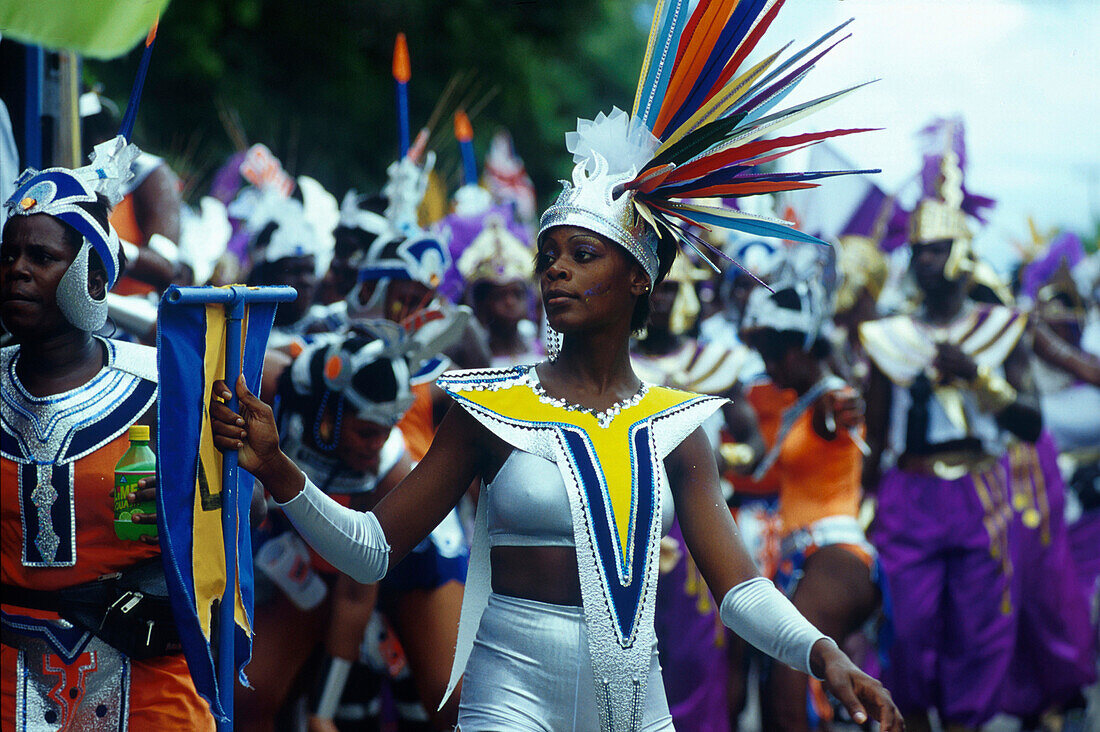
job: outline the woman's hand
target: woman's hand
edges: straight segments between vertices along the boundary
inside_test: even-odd
[[[139,480],[137,484],[137,490],[128,494],[127,499],[130,504],[138,504],[148,502],[155,502],[157,480],[155,475]],[[148,524],[157,525],[157,512],[145,513],[136,511],[131,513],[131,522],[138,524]],[[157,536],[140,535],[140,540],[144,543],[157,545],[159,541]]]
[[[828,392],[821,396],[820,403],[827,429],[831,426],[830,432],[848,431],[861,425],[864,419],[865,405],[863,397],[851,386]]]
[[[224,381],[215,381],[212,388],[210,411],[214,446],[221,451],[237,450],[238,465],[258,478],[278,502],[284,503],[294,497],[304,485],[304,479],[300,471],[280,449],[278,433],[271,408],[251,393],[241,375],[236,385],[240,414],[234,412],[224,403],[232,397]]]
[[[841,701],[854,721],[861,725],[869,719],[868,714],[880,723],[882,732],[905,732],[905,723],[890,694],[880,682],[858,669],[832,640],[824,639],[816,642],[811,651],[811,667],[820,676],[824,676],[824,687]]]

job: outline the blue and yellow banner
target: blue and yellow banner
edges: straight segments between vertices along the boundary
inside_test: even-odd
[[[163,559],[174,614],[190,671],[198,692],[209,702],[213,716],[226,720],[222,694],[233,695],[233,689],[218,689],[214,655],[217,608],[226,586],[226,560],[222,524],[222,454],[214,448],[208,407],[213,381],[224,378],[232,389],[236,375],[225,378],[226,348],[225,306],[218,304],[161,304],[158,320],[158,354],[160,393],[158,405],[158,520]],[[235,622],[235,658],[238,675],[251,656],[253,593],[253,565],[248,521],[254,477],[238,468],[236,490],[238,523],[236,555]],[[254,303],[246,307],[242,325],[241,364],[249,389],[258,394],[265,350],[274,317],[275,303]]]

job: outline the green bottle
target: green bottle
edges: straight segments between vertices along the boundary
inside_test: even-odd
[[[128,499],[129,494],[138,490],[137,484],[142,478],[153,477],[156,473],[156,455],[149,446],[150,428],[146,425],[133,425],[129,429],[130,446],[115,466],[114,501],[114,524],[117,537],[124,540],[136,540],[143,536],[158,536],[157,524],[146,524],[132,523],[131,513],[156,513],[156,501],[130,503]]]

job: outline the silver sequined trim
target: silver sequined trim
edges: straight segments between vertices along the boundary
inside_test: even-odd
[[[460,402],[475,418],[499,437],[517,448],[557,463],[569,494],[588,639],[600,713],[602,730],[634,730],[646,697],[649,666],[656,639],[653,621],[657,580],[662,508],[663,459],[726,400],[713,397],[697,397],[650,417],[650,440],[655,466],[656,492],[653,519],[648,527],[637,527],[649,533],[650,549],[642,568],[642,593],[631,637],[622,639],[611,606],[610,588],[606,585],[591,531],[578,477],[574,474],[560,430],[552,427],[533,427],[530,423],[497,414],[474,403]],[[526,368],[510,370],[485,370],[457,372],[440,379],[441,386],[453,392],[494,390],[513,386],[527,379]],[[470,572],[474,575],[486,569],[473,566],[477,560],[472,554]],[[460,629],[470,620],[463,617]]]

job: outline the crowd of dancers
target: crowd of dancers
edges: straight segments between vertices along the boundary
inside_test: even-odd
[[[215,174],[210,192],[189,206],[168,163],[150,154],[123,156],[120,188],[107,191],[79,171],[2,181],[8,206],[0,254],[0,314],[3,318],[3,719],[24,729],[212,729],[180,655],[122,653],[122,682],[102,638],[70,657],[30,625],[66,612],[50,595],[91,586],[118,568],[149,567],[158,547],[113,540],[106,482],[133,422],[147,422],[157,379],[150,360],[157,298],[169,284],[293,285],[299,299],[278,308],[258,394],[241,391],[240,420],[217,400],[236,384],[214,387],[215,438],[257,476],[251,519],[256,584],[252,659],[235,696],[237,729],[447,730],[468,729],[811,729],[876,720],[896,730],[895,703],[911,729],[977,729],[1004,713],[1027,729],[1082,730],[1095,721],[1100,553],[1100,258],[1070,232],[1036,232],[1011,276],[999,276],[971,245],[991,201],[966,191],[962,120],[936,119],[921,136],[919,190],[885,194],[865,175],[854,203],[830,199],[827,185],[812,200],[843,223],[817,232],[829,245],[680,222],[698,245],[677,253],[656,202],[623,230],[617,205],[670,172],[657,162],[607,184],[617,164],[598,138],[617,131],[614,113],[587,146],[571,141],[580,174],[539,221],[534,190],[507,132],[496,132],[480,171],[468,160],[462,185],[449,194],[421,135],[389,168],[381,191],[335,196],[311,177],[290,175],[265,145],[240,150]],[[102,163],[119,123],[108,100],[91,91],[81,98],[84,140]],[[753,198],[751,217],[812,221],[797,191]],[[654,496],[628,493],[626,510],[611,483],[652,482]],[[577,492],[614,517],[609,539]],[[711,250],[736,261],[715,271]],[[797,614],[759,588],[786,595]],[[631,450],[610,444],[621,428]],[[645,645],[649,618],[657,651]]]

